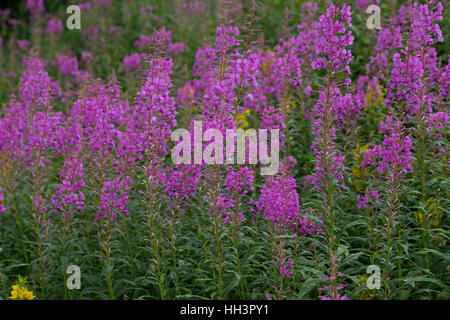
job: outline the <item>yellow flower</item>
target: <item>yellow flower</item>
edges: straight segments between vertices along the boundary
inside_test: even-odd
[[[262,73],[267,75],[268,74],[271,72],[272,65],[275,60],[273,56],[274,56],[273,52],[269,50],[269,51],[266,52],[270,54],[269,55],[270,57],[265,61],[263,61],[262,66]]]
[[[366,285],[367,281],[367,276],[361,276],[357,279],[360,284],[359,290],[362,290],[357,294],[357,298],[360,300],[371,300],[371,299],[375,294],[375,290],[369,290]]]
[[[0,152],[0,176],[5,177],[9,176],[12,169],[13,163],[10,159],[10,158],[6,152]]]
[[[235,123],[236,123],[238,128],[244,129],[248,128],[249,124],[248,118],[246,117],[250,114],[250,110],[245,110],[245,111],[241,113],[237,113],[235,117]]]
[[[363,188],[363,187],[359,181],[354,181],[353,184],[357,190],[357,191],[361,191]]]
[[[12,288],[13,290],[11,292],[11,297],[10,295],[9,299],[18,300],[19,300],[21,294],[21,290],[19,285],[13,285]]]
[[[194,89],[192,87],[185,85],[183,89],[185,91],[186,95],[187,96],[192,99],[194,98]]]
[[[355,162],[355,164],[352,168],[352,174],[355,178],[360,179],[362,179],[369,174],[369,168],[362,168],[362,164],[364,160],[364,154],[369,148],[369,146],[370,145],[366,144],[360,147],[357,144],[357,148],[353,155],[353,158]],[[356,180],[353,183],[355,187],[360,192],[363,188],[360,182]]]
[[[193,109],[194,113],[198,113],[199,111],[199,110],[193,103],[192,105],[192,111]]]
[[[370,105],[376,105],[380,103],[384,100],[384,93],[380,85],[378,84],[377,83],[377,88],[376,90],[371,88],[371,86],[368,86],[367,89],[370,90],[365,96],[366,100],[367,107],[366,108]]]
[[[358,295],[359,300],[371,300],[371,299],[374,295],[373,293],[367,292],[363,292]]]
[[[297,105],[296,101],[291,97],[291,99],[289,99],[286,103],[286,110],[288,111],[295,110],[295,109]]]
[[[417,215],[418,219],[421,224],[425,223],[425,221],[427,221],[433,226],[439,226],[441,221],[442,215],[441,211],[439,207],[439,203],[432,197],[423,202],[420,202],[420,204],[425,205],[425,215],[421,212]]]
[[[32,300],[36,298],[32,291],[29,290],[25,287],[21,287],[21,286],[17,284],[12,286],[11,297],[10,295],[9,299],[16,300]]]
[[[22,291],[22,300],[32,300],[36,298],[36,296],[32,293],[34,292],[27,290],[29,289],[24,288]]]

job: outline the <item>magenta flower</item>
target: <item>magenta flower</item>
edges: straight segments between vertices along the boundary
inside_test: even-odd
[[[10,9],[0,9],[0,17],[4,20],[6,21],[8,18],[11,12]]]
[[[92,8],[92,4],[88,2],[84,3],[82,3],[78,4],[79,7],[81,11],[88,10]]]
[[[333,3],[329,3],[326,13],[321,16],[317,26],[319,32],[319,36],[315,42],[315,58],[311,66],[315,69],[327,68],[327,61],[334,70],[344,69],[353,59],[351,50],[346,49],[345,47],[352,45],[354,38],[352,35],[351,31],[346,31],[344,26],[351,26],[351,9],[349,5],[344,4],[340,7],[336,7]]]
[[[391,57],[392,53],[401,48],[402,48],[402,42],[401,27],[397,27],[392,30],[388,28],[382,28],[379,32],[378,37],[378,41],[375,47],[375,55],[370,58],[370,62],[367,66],[367,73],[371,72],[381,78],[386,78],[389,71],[389,63],[392,58]]]
[[[206,9],[206,6],[204,2],[200,1],[196,1],[194,2],[190,2],[188,3],[184,2],[183,1],[182,6],[185,11],[186,9],[187,15],[191,15],[204,13]]]
[[[271,176],[267,179],[262,189],[259,201],[257,206],[260,211],[265,213],[265,217],[275,225],[285,225],[289,227],[296,224],[299,213],[299,202],[295,179],[290,175],[288,167],[281,168],[277,175]]]
[[[42,0],[27,0],[26,6],[26,10],[27,9],[33,13],[40,13],[44,12],[45,8],[44,7],[44,1]]]
[[[93,56],[92,53],[88,52],[82,52],[81,57],[81,61],[83,62],[87,61],[91,61],[93,60]]]
[[[441,77],[440,78],[440,90],[439,94],[440,98],[445,99],[448,97],[450,82],[450,60],[449,58],[447,65],[443,68]]]
[[[234,205],[242,203],[249,190],[254,190],[253,184],[254,176],[253,171],[246,166],[239,167],[237,170],[230,166],[224,184],[226,192],[221,195],[224,203],[228,203]],[[236,207],[231,207],[225,206],[223,209],[225,216],[223,222],[226,226],[230,222],[235,222],[236,224],[240,224],[245,221],[245,217],[240,206]]]
[[[30,47],[30,42],[27,40],[18,40],[17,43],[19,48],[22,49],[26,49]]]
[[[119,213],[126,215],[129,213],[126,207],[128,204],[128,196],[127,191],[131,183],[131,179],[124,177],[119,176],[113,180],[105,182],[102,191],[101,197],[101,201],[99,207],[97,216],[95,221],[99,221],[104,217],[113,220],[116,218]]]
[[[56,211],[63,210],[68,215],[72,215],[76,211],[80,212],[83,210],[85,197],[83,192],[81,191],[85,184],[83,168],[81,161],[76,158],[69,158],[65,163],[63,172],[61,174],[62,181],[56,188],[54,196],[52,196],[51,201]]]
[[[70,57],[63,55],[58,56],[59,73],[62,75],[69,75],[74,73],[78,71],[78,62],[76,58],[77,57]]]
[[[145,15],[153,12],[154,8],[151,6],[144,6],[140,7],[140,9],[141,13]]]
[[[449,117],[448,113],[442,112],[437,112],[429,115],[429,117],[427,120],[427,129],[430,131],[437,129],[437,130],[442,129],[447,127],[449,119]]]
[[[290,279],[293,273],[292,271],[294,268],[294,264],[292,260],[288,258],[284,258],[280,266],[280,274]]]
[[[316,159],[314,174],[305,180],[309,182],[321,192],[327,189],[328,180],[326,176],[330,174],[334,177],[334,183],[342,184],[344,167],[343,162],[344,158],[335,141],[336,137],[336,129],[332,123],[347,113],[352,117],[359,112],[359,106],[350,104],[351,96],[342,96],[338,86],[342,85],[347,86],[349,79],[340,84],[332,81],[331,75],[335,73],[349,73],[349,64],[353,59],[352,52],[345,47],[353,44],[353,37],[350,31],[346,32],[345,26],[351,26],[351,18],[350,5],[344,4],[338,8],[331,2],[325,14],[321,16],[317,25],[319,35],[316,41],[315,58],[312,64],[313,69],[328,68],[328,78],[324,81],[329,90],[323,89],[319,92],[319,98],[314,109],[315,120],[313,124],[313,133],[316,137],[312,144],[311,149],[315,155]]]
[[[133,45],[134,46],[138,47],[142,49],[146,49],[150,44],[152,41],[152,36],[140,35],[139,40],[135,41]]]
[[[170,199],[179,201],[186,200],[195,195],[196,190],[196,186],[200,180],[200,168],[195,165],[178,165],[174,168],[169,168],[165,171],[163,171],[159,177],[160,183],[165,186],[164,192]]]
[[[175,101],[169,94],[172,84],[170,77],[172,65],[172,60],[159,57],[157,57],[149,62],[149,68],[145,81],[137,95],[137,104],[135,108],[136,124],[140,131],[138,133],[139,137],[137,144],[141,150],[146,150],[155,155],[159,156],[165,154],[168,150],[167,142],[171,136],[171,131],[177,124],[175,117],[176,113]]]
[[[347,284],[339,283],[337,278],[345,276],[344,274],[338,271],[339,267],[338,263],[340,259],[337,259],[335,255],[331,249],[330,254],[331,259],[329,271],[330,271],[330,276],[322,279],[322,282],[328,282],[328,285],[323,286],[322,288],[318,288],[319,291],[326,291],[327,295],[318,296],[320,300],[348,300],[347,296],[338,292],[347,287]]]
[[[355,2],[355,6],[360,9],[362,9],[365,13],[365,11],[369,5],[376,4],[378,5],[379,4],[379,0],[372,1],[366,0],[356,0]]]
[[[82,36],[89,38],[93,40],[97,39],[99,36],[99,27],[97,26],[92,26],[85,29],[84,30],[82,34],[84,35]]]
[[[128,56],[124,57],[122,68],[123,71],[125,72],[129,72],[140,67],[141,64],[143,59],[145,59],[146,55],[147,54],[143,54],[135,53]]]
[[[174,55],[180,54],[186,51],[188,48],[184,43],[180,42],[181,43],[170,43],[168,46],[168,52],[171,53],[176,54]]]
[[[366,192],[365,192],[364,196],[362,196],[358,195],[357,198],[358,203],[357,206],[359,209],[363,209],[368,207],[369,203],[370,200],[373,199],[377,205],[380,204],[379,199],[380,196],[377,190],[370,190]]]
[[[64,75],[69,75],[73,77],[78,81],[82,81],[83,80],[88,76],[87,72],[79,70],[79,67],[77,57],[71,57],[64,55],[60,55],[57,57],[57,61],[52,62],[52,66],[57,66],[59,69],[59,74]]]
[[[400,121],[396,121],[390,117],[386,117],[387,121],[380,124],[380,132],[388,132],[389,134],[384,137],[383,145],[379,145],[367,150],[364,154],[364,161],[362,166],[365,167],[372,165],[376,166],[378,172],[388,174],[392,179],[397,178],[400,174],[412,171],[412,155],[411,151],[412,143],[410,137],[402,135],[402,125]]]
[[[17,26],[21,24],[21,21],[17,19],[10,19],[9,18],[8,23],[13,26]]]
[[[443,19],[442,14],[442,4],[433,0],[422,6],[415,2],[411,12],[411,21],[412,23],[407,44],[403,52],[399,52],[395,53],[393,58],[394,66],[391,71],[386,104],[391,105],[397,101],[406,101],[406,109],[412,115],[416,114],[420,111],[430,112],[434,97],[426,93],[430,85],[437,81],[439,72],[436,67],[436,54],[435,49],[430,47],[435,43],[434,37],[441,43],[443,40],[442,33],[437,22]],[[424,83],[424,76],[427,72],[431,77],[430,84]]]
[[[45,33],[48,34],[53,34],[62,33],[63,31],[63,26],[61,20],[57,19],[52,19],[48,21],[48,25],[46,30]]]
[[[6,210],[6,208],[3,202],[4,202],[4,196],[2,192],[2,188],[0,186],[0,212],[5,212]]]
[[[341,97],[339,89],[335,88],[328,97],[324,91],[319,92],[319,99],[314,110],[314,114],[316,118],[313,124],[313,132],[317,137],[313,142],[311,148],[316,157],[315,170],[313,175],[307,177],[305,181],[309,182],[321,192],[326,189],[327,180],[326,175],[331,174],[334,178],[336,184],[342,184],[344,169],[344,158],[335,141],[336,137],[336,128],[332,125],[332,121],[337,119],[338,108],[341,104]],[[323,122],[327,119],[328,123]]]

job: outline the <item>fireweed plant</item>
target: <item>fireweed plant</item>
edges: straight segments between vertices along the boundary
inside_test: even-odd
[[[449,57],[445,41],[448,34],[448,10],[440,1],[373,1],[277,2],[261,0],[195,1],[114,1],[96,0],[81,3],[82,30],[66,30],[64,17],[66,8],[40,0],[29,0],[0,12],[0,299],[448,299],[448,211],[449,207],[448,148]],[[261,175],[262,164],[251,164],[250,136],[245,137],[245,163],[236,162],[241,150],[216,149],[217,140],[206,130],[217,129],[225,138],[228,130],[267,129],[269,142],[275,129],[279,134],[279,167],[272,175]],[[172,132],[181,127],[193,133],[197,122],[202,121],[203,155],[201,163],[174,164],[172,152],[179,142],[172,140]],[[371,3],[381,6],[381,30],[366,28],[366,9]],[[72,266],[80,267],[81,288],[71,290],[70,283]],[[371,275],[379,277],[380,288],[369,289]],[[370,265],[378,266],[379,274],[367,274]],[[198,157],[198,150],[192,142],[191,159]]]

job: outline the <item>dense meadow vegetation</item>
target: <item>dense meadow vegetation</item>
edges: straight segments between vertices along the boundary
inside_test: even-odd
[[[450,74],[448,42],[448,10],[443,1],[382,1],[218,0],[93,0],[80,4],[81,29],[70,30],[67,25],[69,1],[1,1],[0,20],[0,299],[370,299],[449,299],[449,153],[448,112]],[[261,164],[173,164],[172,130],[193,127],[194,120],[203,122],[203,130],[213,128],[225,133],[227,129],[266,129],[279,130],[279,168],[275,175],[261,175]],[[368,28],[368,5],[380,5],[381,29]]]

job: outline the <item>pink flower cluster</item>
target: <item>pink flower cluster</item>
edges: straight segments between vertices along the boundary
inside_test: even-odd
[[[332,251],[330,251],[331,261],[329,270],[331,275],[322,279],[322,282],[328,282],[329,284],[321,288],[318,288],[319,291],[323,291],[327,293],[327,295],[323,295],[319,296],[319,300],[348,300],[347,296],[338,292],[347,287],[347,284],[339,283],[338,280],[339,277],[343,277],[345,275],[342,273],[337,271],[338,269],[338,264],[339,260]]]
[[[96,222],[104,217],[111,219],[115,219],[118,214],[122,214],[127,215],[129,211],[125,208],[128,204],[128,196],[127,191],[131,183],[131,179],[127,177],[121,177],[119,176],[114,179],[105,183],[102,189],[101,200],[99,207],[97,216],[95,220]]]
[[[315,41],[315,58],[311,66],[315,69],[327,68],[327,62],[335,70],[343,69],[348,70],[348,65],[353,59],[351,50],[344,48],[353,44],[354,37],[352,35],[351,31],[346,31],[345,26],[351,26],[351,8],[348,4],[344,4],[340,7],[335,6],[333,3],[330,3],[325,14],[321,15],[317,26],[319,34]]]
[[[296,183],[294,178],[290,175],[288,166],[281,169],[277,175],[271,176],[267,179],[261,191],[261,195],[257,206],[259,210],[265,213],[265,217],[275,225],[286,225],[290,227],[295,226],[299,212],[299,202]]]
[[[63,26],[61,20],[57,19],[51,19],[48,21],[48,25],[46,30],[46,34],[55,34],[62,33],[63,31]]]
[[[144,54],[134,53],[129,56],[124,57],[123,61],[122,70],[125,72],[129,72],[140,67],[142,62],[146,57],[148,55]]]
[[[294,264],[292,260],[288,258],[284,258],[286,259],[283,259],[281,264],[280,267],[280,274],[290,279],[293,273],[292,271],[294,268]]]
[[[53,66],[58,67],[59,69],[59,74],[64,75],[68,75],[74,77],[76,80],[81,81],[87,77],[87,73],[84,71],[79,70],[78,61],[76,57],[75,56],[71,57],[70,57],[66,55],[60,55],[57,57],[57,61],[53,61]]]
[[[83,210],[85,197],[81,189],[85,186],[83,167],[81,162],[77,159],[70,158],[66,161],[64,169],[61,175],[62,182],[57,187],[54,195],[51,199],[55,211],[63,210],[69,217],[75,211],[81,212]]]
[[[164,192],[170,199],[178,201],[186,200],[194,195],[196,191],[196,185],[199,183],[201,174],[199,166],[191,165],[178,165],[174,168],[169,168],[165,171],[161,172],[159,179],[160,183],[165,186]]]
[[[383,141],[383,145],[379,145],[367,150],[364,154],[364,161],[362,166],[365,167],[372,165],[376,166],[378,173],[388,173],[393,178],[397,178],[400,174],[412,171],[412,151],[411,153],[412,142],[409,136],[404,136],[401,122],[393,120],[391,117],[387,117],[386,122],[382,122],[380,125],[380,132],[388,132]]]
[[[4,200],[4,196],[1,188],[0,186],[0,212],[2,212],[6,211],[6,208],[4,202],[3,204]]]
[[[43,0],[27,0],[26,6],[26,10],[27,9],[33,13],[40,13],[44,12],[45,9]]]
[[[223,222],[226,226],[230,221],[240,224],[245,221],[245,217],[242,211],[241,212],[242,208],[238,208],[233,208],[234,204],[245,197],[250,190],[254,190],[253,183],[254,177],[253,170],[246,166],[241,166],[236,171],[233,167],[229,167],[225,182],[224,184],[226,192],[220,196],[222,200],[226,205],[221,209],[225,211],[225,217]],[[235,211],[239,209],[239,211]]]
[[[377,190],[370,190],[364,194],[364,196],[357,195],[357,199],[358,202],[357,207],[360,209],[368,208],[369,202],[372,198],[375,202],[375,204],[380,204],[379,200],[380,196]]]

